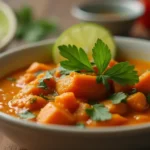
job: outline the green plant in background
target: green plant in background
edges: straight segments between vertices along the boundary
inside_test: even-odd
[[[50,34],[56,31],[57,28],[55,23],[54,22],[43,19],[39,20],[35,20],[33,14],[31,7],[27,6],[24,6],[24,7],[17,11],[16,10],[16,15],[18,23],[18,26],[16,34],[16,38],[20,40],[24,40],[30,42],[40,41],[41,40],[48,36]]]

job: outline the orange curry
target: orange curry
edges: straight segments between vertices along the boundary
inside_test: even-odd
[[[59,65],[57,66],[53,64],[44,64],[35,62],[27,69],[23,69],[15,72],[4,78],[0,80],[0,111],[13,116],[43,124],[75,125],[82,125],[86,127],[93,127],[126,125],[137,124],[146,122],[150,122],[150,94],[150,71],[147,70],[150,68],[150,63],[139,60],[128,60],[131,64],[135,65],[137,71],[139,75],[139,81],[136,85],[130,86],[122,86],[112,81],[109,81],[110,87],[109,91],[102,83],[97,84],[94,74],[85,74],[84,71],[80,73],[76,72],[69,72],[62,74],[63,70],[61,70]],[[107,112],[108,113],[104,115],[111,115],[111,118],[97,121],[91,118],[89,114],[93,104],[102,104],[99,106],[106,106],[103,109],[102,114]],[[111,99],[111,94],[119,92],[124,92],[126,95],[126,99],[118,104],[114,104]],[[111,67],[118,62],[111,60],[108,67]]]

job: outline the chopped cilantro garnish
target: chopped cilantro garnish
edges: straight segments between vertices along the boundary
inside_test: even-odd
[[[24,111],[26,112],[19,113],[19,117],[22,119],[32,119],[36,117],[33,113],[29,111]]]
[[[122,102],[124,102],[127,97],[127,95],[125,93],[121,92],[117,93],[114,93],[112,96],[111,95],[109,99],[111,99],[113,104],[118,104]]]
[[[30,104],[32,104],[36,102],[38,100],[36,99],[38,98],[34,97],[30,99]]]
[[[93,108],[89,108],[85,110],[88,115],[89,115],[92,120],[97,121],[104,121],[109,120],[113,117],[112,116],[108,109],[102,104],[96,104],[91,107]]]
[[[76,128],[77,127],[82,129],[86,127],[85,126],[84,123],[80,123],[80,122],[76,124]]]
[[[47,89],[47,86],[45,82],[43,81],[48,80],[49,80],[53,77],[49,71],[48,70],[43,78],[39,80],[39,84],[38,87],[40,88]]]

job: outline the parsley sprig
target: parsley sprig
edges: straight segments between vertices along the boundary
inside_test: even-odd
[[[93,108],[89,108],[85,110],[88,115],[89,115],[92,120],[97,121],[104,121],[109,120],[113,117],[112,116],[108,109],[102,104],[96,104],[91,107]]]
[[[97,83],[102,83],[107,87],[105,88],[109,88],[108,78],[122,85],[132,85],[138,82],[139,80],[138,76],[137,71],[134,70],[134,66],[129,64],[128,62],[121,62],[108,69],[107,68],[111,59],[111,53],[109,48],[102,40],[98,39],[93,49],[92,48],[94,64],[98,67],[97,80],[96,78]],[[77,48],[74,44],[73,46],[69,45],[68,46],[64,45],[58,47],[62,56],[68,60],[62,61],[61,60],[60,65],[64,68],[71,71],[78,71],[85,70],[88,72],[94,72],[92,65],[88,59],[88,57],[84,50],[81,48]]]

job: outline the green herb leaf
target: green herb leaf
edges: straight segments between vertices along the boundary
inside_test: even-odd
[[[132,88],[130,92],[129,91],[129,95],[134,94],[138,91],[137,90],[136,88]]]
[[[13,82],[15,82],[17,79],[13,77],[8,77],[7,80]]]
[[[29,111],[27,111],[20,113],[19,116],[21,119],[32,119],[36,117],[33,113]]]
[[[110,88],[110,86],[108,82],[109,77],[105,75],[99,75],[99,77],[98,75],[96,79],[97,83],[103,83],[104,86],[105,84],[106,89],[109,90]]]
[[[63,45],[58,47],[60,51],[60,53],[63,57],[69,59],[64,61],[63,61],[60,63],[63,68],[74,71],[86,70],[87,71],[93,71],[92,66],[88,59],[87,55],[83,49],[81,48],[78,49],[77,47],[73,45],[74,46],[69,45],[67,46]]]
[[[36,99],[38,98],[34,97],[30,99],[30,104],[32,104],[36,102],[38,100]]]
[[[82,129],[86,127],[85,126],[84,123],[80,123],[80,122],[76,124],[76,128],[77,127]]]
[[[118,83],[122,85],[132,85],[138,82],[139,80],[138,76],[137,71],[134,70],[134,66],[129,64],[129,62],[122,62],[120,63],[119,63],[114,66],[106,71],[104,74],[105,75],[109,76],[111,79]]]
[[[49,80],[53,77],[49,71],[47,71],[45,75],[42,79],[39,80],[39,84],[38,87],[41,88],[47,89],[47,86],[45,82],[43,81],[48,80]]]
[[[29,26],[28,24],[28,29],[24,34],[23,38],[24,40],[29,42],[33,42],[41,40],[50,34],[50,33],[55,31],[56,27],[57,26],[53,23],[49,22],[45,20],[40,20],[32,22]]]
[[[72,71],[66,69],[62,67],[59,67],[60,73],[62,75],[69,75]]]
[[[122,102],[124,102],[127,97],[127,95],[126,94],[122,92],[117,92],[119,93],[115,93],[111,96],[110,97],[109,99],[112,100],[113,105],[114,104],[118,104]]]
[[[92,51],[93,51],[93,58],[96,65],[98,69],[100,75],[101,74],[104,72],[108,65],[111,59],[111,55],[110,51],[108,47],[102,40],[98,39]]]
[[[109,120],[113,117],[112,116],[108,109],[102,104],[94,104],[92,108],[86,109],[86,113],[90,116],[92,120],[97,121],[104,121]]]

